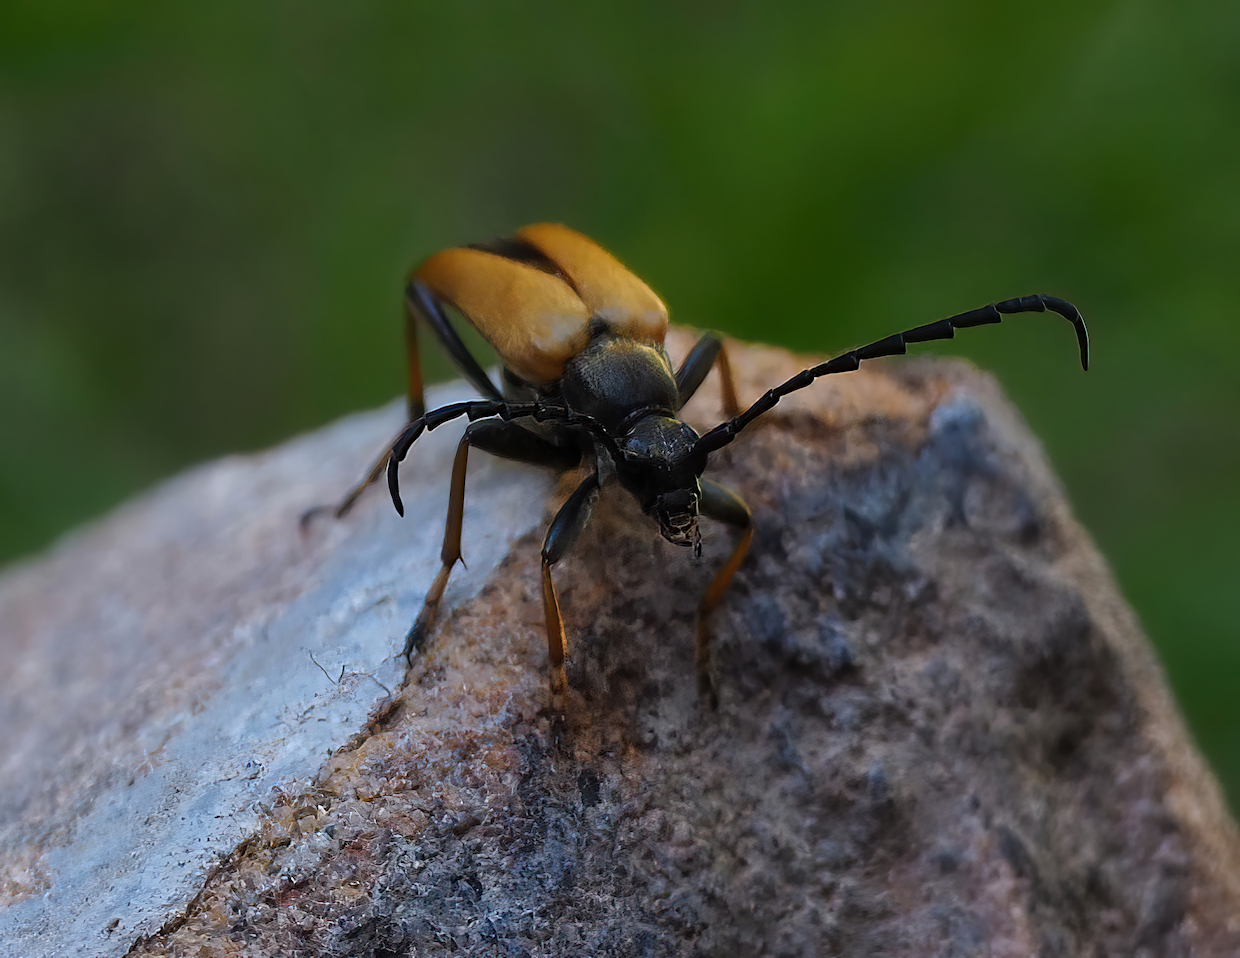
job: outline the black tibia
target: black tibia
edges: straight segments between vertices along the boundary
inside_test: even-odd
[[[502,394],[465,345],[448,319],[441,304],[431,289],[421,282],[414,279],[406,288],[406,301],[410,313],[423,320],[432,330],[443,345],[457,369],[483,396],[495,400],[502,400]]]
[[[725,415],[732,417],[740,412],[731,367],[723,340],[718,333],[707,332],[698,340],[677,371],[675,376],[681,408],[690,399],[704,381],[712,366],[717,365],[721,380],[722,403]]]
[[[542,553],[543,562],[552,566],[559,561],[580,535],[591,516],[599,487],[598,474],[592,473],[583,480],[558,512],[545,537]]]
[[[452,567],[461,557],[460,550],[468,453],[471,446],[502,457],[539,465],[567,468],[577,464],[581,454],[575,449],[565,449],[549,442],[514,423],[488,421],[470,424],[461,438],[453,464],[447,517],[441,553],[442,566],[427,595],[420,613],[407,634],[402,654],[407,658],[422,647],[433,625]]]
[[[1070,303],[1052,296],[1034,294],[992,304],[896,334],[847,352],[815,367],[805,370],[766,393],[743,413],[721,424],[701,437],[697,445],[697,451],[707,454],[731,442],[739,432],[760,416],[774,407],[783,396],[807,386],[820,376],[857,370],[862,360],[905,354],[907,344],[954,338],[955,329],[1002,322],[1003,315],[1018,313],[1052,311],[1069,320],[1076,331],[1082,367],[1087,370],[1089,357],[1087,329],[1079,311]]]
[[[718,604],[749,549],[753,538],[752,516],[748,507],[736,493],[710,479],[702,479],[701,483],[702,493],[699,506],[701,515],[716,519],[743,531],[727,561],[715,576],[700,600],[698,615],[696,662],[700,689],[714,698],[714,692],[709,673],[709,650],[711,634],[708,623],[710,614]]]
[[[542,587],[551,677],[551,691],[553,696],[563,696],[567,690],[567,681],[564,663],[568,653],[566,637],[558,600],[551,574],[551,567],[560,560],[588,523],[598,494],[599,482],[597,474],[591,474],[584,479],[558,512],[547,533],[542,550]]]

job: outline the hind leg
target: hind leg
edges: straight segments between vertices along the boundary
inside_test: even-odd
[[[406,317],[406,355],[408,374],[407,423],[420,418],[426,411],[417,329],[419,321],[425,323],[433,332],[463,377],[488,398],[501,400],[502,394],[465,345],[451,324],[434,292],[423,283],[415,280],[409,284],[405,294]],[[303,513],[300,520],[303,530],[312,519],[324,512],[331,510],[337,519],[343,518],[369,486],[375,483],[385,472],[389,456],[390,442],[364,477],[350,489],[336,506],[316,506]]]

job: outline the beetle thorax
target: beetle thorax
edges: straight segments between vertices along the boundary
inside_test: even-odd
[[[651,412],[672,416],[679,404],[676,385],[666,353],[661,346],[605,334],[596,337],[586,349],[568,362],[562,382],[564,397],[570,409],[597,419],[611,435],[619,437],[633,421]]]

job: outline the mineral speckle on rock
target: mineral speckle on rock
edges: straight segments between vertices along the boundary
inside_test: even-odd
[[[1154,658],[1091,544],[1074,522],[1036,444],[989,379],[958,362],[872,364],[804,391],[713,459],[709,475],[740,491],[756,512],[754,548],[714,618],[713,673],[720,703],[713,710],[698,694],[692,658],[696,600],[732,544],[731,532],[706,524],[702,561],[663,542],[618,489],[602,495],[594,522],[556,572],[570,643],[570,701],[564,717],[550,712],[538,572],[542,527],[519,533],[479,590],[456,601],[402,686],[373,690],[372,707],[296,785],[273,793],[187,899],[167,905],[163,923],[125,941],[131,954],[408,956],[1219,955],[1240,953],[1240,842],[1172,706]],[[779,351],[738,349],[743,393],[751,396],[801,367]],[[572,483],[550,496],[531,484],[528,512],[549,517]],[[716,416],[712,382],[688,414],[703,425]],[[398,648],[404,620],[391,619],[392,651]]]

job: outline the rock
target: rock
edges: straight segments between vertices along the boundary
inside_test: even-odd
[[[603,495],[594,522],[556,572],[570,640],[570,699],[564,717],[549,712],[538,559],[544,525],[572,486],[536,469],[472,457],[463,551],[438,629],[403,684],[395,652],[436,569],[454,430],[420,439],[402,476],[409,519],[398,520],[380,492],[365,498],[352,517],[298,534],[297,514],[340,493],[399,424],[398,407],[343,422],[263,455],[211,464],[178,478],[0,580],[0,713],[7,731],[0,773],[0,939],[13,955],[101,954],[254,955],[1220,955],[1240,952],[1240,839],[1177,714],[1153,655],[1096,551],[1074,521],[1036,443],[989,378],[958,362],[919,360],[867,366],[800,392],[713,459],[709,475],[739,490],[756,512],[755,546],[714,618],[717,709],[700,699],[692,670],[695,602],[730,547],[732,533],[706,523],[702,561],[663,542],[620,491]],[[737,348],[742,395],[751,398],[803,365],[781,351]],[[699,427],[718,419],[713,376],[685,414]]]

